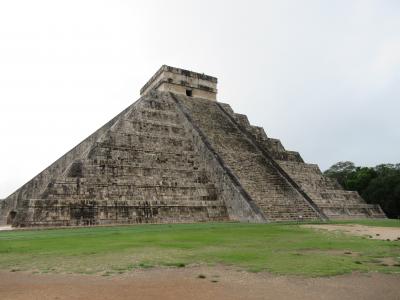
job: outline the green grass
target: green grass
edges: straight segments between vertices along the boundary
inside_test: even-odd
[[[294,224],[254,224],[232,223],[208,223],[204,224],[144,225],[113,227],[99,227],[72,229],[31,230],[0,232],[0,269],[18,271],[76,273],[110,275],[128,272],[136,268],[170,267],[181,268],[193,264],[220,264],[236,266],[253,272],[266,271],[279,274],[288,274],[308,276],[327,276],[347,273],[355,271],[367,272],[372,271],[400,273],[400,241],[389,242],[307,229]],[[382,227],[385,220],[374,223]],[[388,266],[387,259],[392,261]]]

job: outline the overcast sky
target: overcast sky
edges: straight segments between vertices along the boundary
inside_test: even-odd
[[[268,136],[281,139],[286,149],[299,151],[306,161],[319,164],[322,170],[340,160],[350,160],[359,165],[371,166],[376,164],[400,162],[400,1],[327,1],[250,1],[187,1],[114,1],[53,1],[0,1],[0,198],[5,197],[34,176],[138,98],[140,88],[163,63],[215,76],[219,79],[219,101],[229,103],[236,112],[247,114],[252,124],[263,126]]]

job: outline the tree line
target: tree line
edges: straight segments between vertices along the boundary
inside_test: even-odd
[[[365,167],[355,166],[354,162],[347,161],[336,163],[323,173],[327,176],[335,179],[341,184],[344,189],[358,192],[368,204],[379,204],[389,218],[400,218],[400,164],[383,164],[372,167]]]

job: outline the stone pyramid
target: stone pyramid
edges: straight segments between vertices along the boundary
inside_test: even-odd
[[[245,115],[235,114],[228,104],[216,102],[217,78],[163,65],[141,90],[141,98],[0,203],[0,224],[11,224],[15,226],[71,226],[108,224],[230,221],[255,222],[323,220],[334,218],[386,217],[379,206],[366,204],[357,192],[344,191],[336,182],[323,176],[317,165],[305,163],[297,152],[285,150],[280,141],[268,137],[262,128],[251,125]]]

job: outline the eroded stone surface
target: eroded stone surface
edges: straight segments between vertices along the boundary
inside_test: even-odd
[[[15,226],[68,226],[112,224],[221,221],[230,220],[256,222],[340,218],[385,217],[379,206],[369,205],[355,192],[344,191],[338,184],[323,176],[317,165],[305,164],[299,153],[285,150],[279,140],[267,137],[263,129],[250,124],[246,116],[234,113],[228,104],[166,91],[162,90],[149,90],[137,101],[18,190],[0,203],[0,224],[11,224]],[[197,79],[210,80],[216,94],[216,78],[196,73]]]

